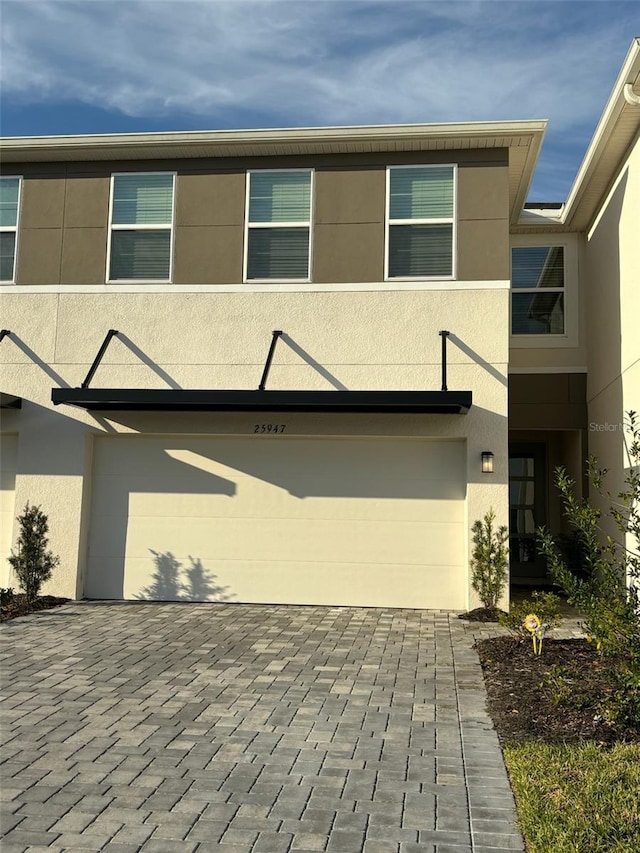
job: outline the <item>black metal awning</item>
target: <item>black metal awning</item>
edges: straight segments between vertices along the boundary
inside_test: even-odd
[[[54,405],[66,404],[92,411],[138,411],[211,412],[215,411],[252,412],[302,412],[466,414],[472,404],[472,391],[449,391],[446,382],[446,341],[449,331],[440,332],[442,339],[442,387],[440,391],[374,390],[360,391],[338,390],[319,391],[305,390],[264,390],[278,339],[283,331],[274,331],[258,390],[119,389],[92,389],[89,385],[112,338],[120,334],[112,328],[107,334],[85,379],[79,388],[53,388],[51,397]]]
[[[149,411],[202,412],[223,411],[248,412],[304,412],[466,414],[472,404],[472,391],[354,391],[332,390],[327,391],[231,390],[119,389],[95,389],[87,388],[69,389],[54,388],[51,393],[54,405],[67,404],[93,411]]]
[[[3,392],[0,392],[0,409],[20,409],[22,406],[22,399],[21,397]]]

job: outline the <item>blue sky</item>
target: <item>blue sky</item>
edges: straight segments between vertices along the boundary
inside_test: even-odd
[[[640,3],[614,0],[417,0],[78,0],[2,0],[0,8],[2,36],[0,130],[4,136],[177,130],[548,118],[550,123],[530,199],[548,201],[564,200],[631,42],[640,32]]]

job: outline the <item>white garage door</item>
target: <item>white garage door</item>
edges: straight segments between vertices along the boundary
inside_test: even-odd
[[[85,593],[86,597],[167,600],[218,600],[244,602],[455,608],[465,607],[466,580],[464,519],[465,459],[463,442],[369,439],[291,438],[279,437],[99,437],[95,443],[92,512]]]
[[[16,581],[7,559],[10,553],[15,512],[15,485],[17,465],[18,437],[14,435],[0,435],[0,586],[5,587],[11,586],[16,587]]]

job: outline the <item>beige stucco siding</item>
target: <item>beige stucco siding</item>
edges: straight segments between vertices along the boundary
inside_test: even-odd
[[[11,567],[7,561],[13,541],[13,533],[15,514],[15,484],[18,460],[18,436],[7,433],[0,433],[0,587],[17,587]]]
[[[640,255],[638,249],[640,213],[640,141],[636,140],[587,238],[585,253],[587,261],[585,283],[587,288],[590,353],[587,393],[589,410],[589,449],[611,473],[609,487],[616,494],[623,486],[623,472],[629,467],[629,459],[621,433],[626,412],[633,410],[640,413],[640,337],[638,333],[638,321],[640,317]]]
[[[584,238],[581,234],[544,232],[539,234],[512,235],[511,246],[560,246],[564,247],[565,269],[565,333],[561,335],[528,335],[510,336],[510,349],[509,360],[510,370],[514,372],[586,372],[589,341],[586,323],[587,302],[584,284],[584,275],[589,263],[585,257]]]
[[[286,417],[288,439],[329,437],[333,440],[376,438],[387,440],[455,441],[464,449],[464,554],[461,563],[465,601],[472,603],[467,567],[470,524],[493,505],[501,522],[506,522],[507,478],[507,352],[508,292],[506,288],[485,290],[270,293],[114,293],[3,294],[3,323],[13,331],[0,348],[1,390],[24,397],[23,410],[3,414],[3,430],[20,435],[15,505],[39,502],[50,517],[52,547],[62,558],[50,589],[68,596],[83,595],[91,530],[91,501],[95,494],[93,454],[100,436],[223,436],[253,442],[255,422],[282,422],[282,415],[224,414],[110,413],[105,418],[66,406],[54,408],[49,401],[52,386],[80,386],[108,328],[118,328],[122,336],[113,340],[91,384],[95,387],[257,388],[273,329],[282,329],[286,336],[278,343],[267,387],[274,389],[438,389],[440,385],[440,329],[450,329],[448,388],[473,391],[474,403],[469,415],[313,415],[293,412]],[[495,475],[480,474],[480,453],[488,448],[496,454]]]

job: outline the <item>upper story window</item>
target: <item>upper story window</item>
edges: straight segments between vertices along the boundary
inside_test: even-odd
[[[169,282],[171,278],[173,245],[174,191],[175,175],[171,173],[145,173],[141,174],[117,174],[112,176],[110,219],[110,236],[108,281],[158,281]]]
[[[0,182],[0,281],[12,284],[15,280],[15,274],[18,220],[21,185],[21,177],[1,177]]]
[[[307,170],[265,170],[248,172],[246,229],[245,240],[244,280],[283,280],[306,281],[310,279],[312,201],[313,171]]]
[[[563,246],[521,246],[512,248],[511,297],[511,334],[516,335],[563,335],[565,331],[565,262]]]
[[[430,166],[396,166],[387,168],[387,223],[385,271],[386,278],[452,278],[455,274],[455,197],[456,169],[454,165],[434,165]]]

